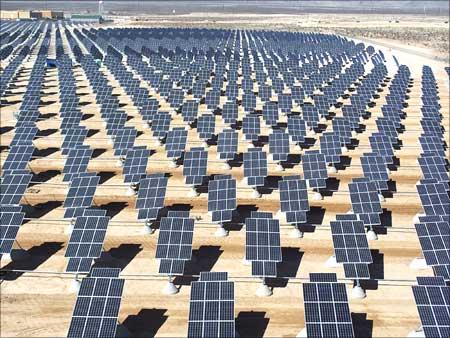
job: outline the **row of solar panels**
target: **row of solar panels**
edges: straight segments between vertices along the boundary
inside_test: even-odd
[[[116,337],[118,318],[125,280],[118,277],[121,269],[100,268],[94,268],[88,277],[83,279],[78,294],[68,332],[68,337]],[[234,283],[228,280],[228,274],[224,272],[201,272],[198,281],[193,281],[191,287],[187,337],[234,337],[239,335],[234,316],[235,304]],[[309,337],[354,337],[355,335],[345,284],[338,282],[335,274],[327,273],[310,273],[310,281],[302,284],[305,322],[305,329],[299,334]],[[423,326],[422,330],[425,337],[448,337],[448,330],[450,289],[441,277],[417,277],[417,285],[411,286]]]

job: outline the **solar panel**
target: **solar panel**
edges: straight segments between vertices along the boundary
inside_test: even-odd
[[[443,141],[439,136],[429,136],[423,135],[419,137],[419,142],[423,152],[426,153],[433,153],[438,155],[442,157],[446,157],[445,152]]]
[[[445,286],[445,280],[441,277],[423,277],[420,276],[416,277],[418,285],[440,285]]]
[[[215,116],[211,114],[203,114],[198,118],[197,123],[197,131],[199,135],[200,138],[203,139],[207,140],[213,137],[213,136],[215,132]]]
[[[82,145],[86,137],[87,137],[88,131],[85,127],[79,126],[80,127],[75,127],[71,129],[67,130],[66,134],[65,134],[63,142],[61,146],[61,151],[63,155],[67,155],[69,150],[69,149],[78,147],[78,146]]]
[[[88,146],[79,145],[75,147],[68,150],[67,154],[67,158],[62,173],[65,174],[63,178],[63,182],[71,181],[74,176],[80,173],[85,172],[88,166],[89,161],[92,155],[93,150]]]
[[[288,117],[287,127],[288,129],[288,134],[293,143],[299,144],[305,142],[306,132],[306,123],[301,117],[293,115],[292,115]]]
[[[166,139],[165,149],[166,149],[168,158],[180,158],[185,148],[187,139],[188,131],[183,128],[175,128],[172,130],[168,131]]]
[[[335,164],[340,162],[340,156],[342,155],[341,142],[339,134],[328,132],[324,132],[320,138],[320,152],[324,154],[326,162],[330,164]]]
[[[238,134],[231,129],[226,129],[218,135],[218,141],[217,150],[220,159],[228,160],[232,160],[235,156],[238,150]]]
[[[215,220],[213,216],[213,221],[222,222],[231,220],[232,215],[231,211],[235,209],[237,205],[236,196],[236,183],[235,179],[229,179],[231,178],[224,179],[216,178],[213,180],[209,181],[208,188],[208,212],[221,212]]]
[[[31,181],[32,175],[27,173],[19,173],[15,171],[11,173],[5,173],[1,178],[0,191],[2,192],[1,196],[0,205],[15,205],[19,203],[27,188],[30,181]]]
[[[315,189],[326,188],[326,180],[328,177],[327,168],[325,160],[325,155],[317,151],[305,151],[302,157],[302,164],[304,179],[308,181],[309,187]]]
[[[200,272],[199,282],[200,281],[205,281],[203,282],[214,281],[227,281],[228,279],[228,273],[226,272]]]
[[[124,283],[123,279],[116,278],[114,271],[106,273],[98,271],[101,269],[93,269],[93,276],[84,278],[81,283],[68,332],[68,337],[115,337],[116,333],[117,323]],[[114,277],[105,277],[103,276],[114,275]],[[100,274],[103,277],[95,277]],[[111,268],[107,270],[117,270]]]
[[[255,115],[248,115],[243,118],[242,125],[242,129],[246,140],[253,141],[257,141],[261,132],[260,121],[259,117]]]
[[[289,135],[281,131],[276,130],[271,134],[269,136],[269,151],[272,155],[274,161],[279,162],[283,161],[287,161],[290,150],[289,147]]]
[[[238,117],[238,105],[234,102],[226,102],[223,106],[222,115],[224,122],[228,124],[235,124]]]
[[[25,213],[21,212],[21,207],[18,209],[11,209],[10,207],[1,205],[0,228],[0,254],[9,254],[11,251],[19,229],[22,224]]]
[[[280,194],[280,203],[281,211],[286,213],[287,222],[296,224],[299,223],[306,223],[306,214],[309,210],[309,206],[306,183],[305,181],[297,178],[292,179],[288,179],[284,178],[285,179],[279,182],[278,186]]]
[[[32,144],[19,144],[10,147],[8,154],[3,164],[2,170],[4,175],[5,174],[10,171],[21,170],[25,170],[29,161],[31,158],[35,148]]]
[[[182,274],[184,269],[184,264],[179,265],[179,261],[186,261],[191,259],[192,251],[192,245],[194,225],[194,220],[189,218],[169,217],[161,218],[159,236],[156,251],[156,258],[159,259],[165,260],[164,264],[160,264],[160,273],[171,275],[178,274]],[[179,271],[181,267],[183,270]]]
[[[113,135],[114,151],[114,156],[125,156],[128,150],[133,147],[137,134],[137,130],[133,127],[126,127],[117,130]]]
[[[249,151],[243,154],[244,168],[244,175],[247,179],[247,184],[250,186],[264,186],[265,177],[268,175],[267,164],[267,158],[266,153],[262,151],[262,148],[250,148]]]
[[[449,183],[449,177],[448,172],[446,167],[446,163],[444,158],[431,153],[429,155],[423,154],[418,159],[419,164],[421,168],[423,177],[425,179],[435,179],[439,183]]]
[[[224,280],[201,280],[192,283],[190,301],[190,305],[187,337],[191,338],[198,337],[235,337],[234,307],[234,283]]]
[[[426,338],[437,337],[448,337],[450,330],[450,314],[449,310],[450,306],[450,287],[443,285],[418,285],[412,287],[413,292],[422,325],[423,330]]]
[[[194,100],[189,100],[184,103],[182,107],[181,113],[183,117],[183,121],[189,123],[190,123],[194,122],[197,117],[198,111],[198,102]]]
[[[13,139],[11,140],[10,147],[21,144],[31,144],[34,138],[38,131],[38,129],[35,124],[34,122],[21,122],[20,124],[16,124],[16,126]]]
[[[351,263],[344,263],[343,265],[345,277],[348,278],[355,279],[353,280],[369,279],[371,278],[369,268],[367,264]]]
[[[303,294],[305,310],[305,320],[307,335],[309,337],[354,337],[352,321],[346,291],[345,284],[336,282],[334,273],[334,280],[328,280],[328,276],[323,276],[324,274],[316,274],[321,276],[314,276],[314,280],[310,274],[311,282],[303,284]],[[322,277],[326,277],[324,281]]]
[[[77,216],[79,211],[91,206],[96,189],[98,184],[100,180],[100,176],[96,176],[96,173],[86,173],[83,175],[79,175],[73,178],[71,183],[63,206],[66,210],[63,218],[71,218]]]
[[[148,160],[152,152],[144,146],[140,146],[138,147],[134,147],[127,150],[126,157],[123,167],[124,183],[135,183],[139,182],[144,175],[145,177]]]
[[[153,220],[157,218],[160,209],[164,206],[164,202],[168,180],[169,179],[162,174],[154,174],[140,180],[138,195],[136,201],[136,207],[139,211],[138,216],[138,220]]]
[[[248,218],[245,220],[246,228],[246,260],[253,262],[259,262],[263,263],[270,262],[274,264],[260,264],[252,265],[252,273],[254,276],[265,277],[276,277],[276,262],[281,262],[282,260],[281,254],[279,221],[275,219],[265,218]]]
[[[352,131],[350,123],[348,119],[344,117],[334,117],[332,121],[332,125],[333,133],[334,133],[339,136],[340,142],[342,145],[349,144],[351,143],[352,133]]]
[[[427,265],[431,266],[438,265],[450,265],[450,224],[448,220],[443,220],[436,222],[421,222],[415,225],[416,230],[422,250]]]
[[[151,129],[153,133],[153,136],[159,138],[164,138],[166,135],[169,129],[171,121],[171,116],[169,113],[165,112],[159,112],[154,115],[152,122]]]
[[[76,219],[72,233],[66,251],[65,257],[74,258],[96,258],[100,257],[105,236],[110,218],[105,216],[78,216]],[[90,269],[90,265],[87,270],[69,270],[70,265],[66,271],[75,272],[88,272]]]
[[[373,153],[377,153],[378,154],[384,158],[384,163],[387,164],[392,164],[393,162],[394,151],[392,147],[392,144],[389,138],[387,138],[384,134],[378,133],[373,133],[369,138],[370,145]]]
[[[450,208],[450,199],[447,192],[447,187],[442,183],[438,183],[435,179],[429,180],[421,180],[419,184],[416,186],[424,211],[426,215],[448,215]]]
[[[369,181],[365,179],[353,179],[353,181],[348,184],[350,195],[352,205],[353,213],[357,214],[360,220],[363,220],[364,224],[368,226],[381,224],[380,215],[382,211],[381,205],[379,200],[376,186],[374,182]]]
[[[379,192],[388,190],[388,186],[387,181],[389,181],[389,174],[385,163],[383,157],[376,153],[364,153],[360,159],[364,175],[367,179],[375,183]]]
[[[276,126],[279,118],[278,107],[276,103],[274,102],[269,101],[264,104],[262,114],[264,120],[267,125],[272,126]]]
[[[192,148],[185,153],[183,163],[183,176],[185,176],[185,183],[188,185],[201,185],[203,181],[203,177],[206,175],[207,171],[208,156],[208,152],[201,148]]]

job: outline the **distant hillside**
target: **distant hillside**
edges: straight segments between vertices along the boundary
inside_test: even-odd
[[[337,1],[321,1],[317,0],[301,1],[246,0],[220,1],[180,1],[176,0],[134,1],[122,1],[104,0],[104,9],[105,13],[126,14],[171,14],[174,10],[177,15],[199,12],[232,13],[291,14],[298,13],[369,13],[392,14],[420,14],[449,16],[449,2],[445,0],[424,1],[414,0],[385,1],[381,0]],[[67,12],[96,12],[98,7],[98,1],[15,1],[1,0],[2,10],[25,9],[29,10],[38,9],[63,10]]]

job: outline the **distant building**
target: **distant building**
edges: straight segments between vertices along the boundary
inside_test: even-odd
[[[30,13],[30,17],[34,19],[42,19],[42,13],[39,11],[31,11]]]
[[[19,18],[19,12],[17,11],[11,11],[1,10],[0,13],[0,18],[4,20],[15,20]]]
[[[96,23],[101,23],[105,21],[101,15],[91,14],[72,14],[70,20],[73,22],[77,22]]]
[[[19,11],[18,14],[18,18],[21,19],[29,19],[31,18],[30,11]]]

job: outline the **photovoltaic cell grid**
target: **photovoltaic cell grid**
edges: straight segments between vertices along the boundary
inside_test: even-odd
[[[19,144],[10,147],[8,154],[3,164],[2,170],[3,174],[5,174],[11,171],[18,170],[25,170],[29,161],[30,160],[35,149],[33,145],[29,144]]]
[[[426,153],[417,159],[421,168],[424,179],[435,179],[439,183],[444,183],[449,184],[449,177],[448,172],[446,167],[445,158],[431,154]]]
[[[202,273],[199,281],[193,282],[191,288],[190,305],[187,337],[191,338],[214,337],[235,337],[234,304],[234,283],[221,279],[225,276],[215,274],[210,278],[208,274]]]
[[[218,143],[217,150],[220,159],[231,160],[235,157],[238,149],[238,134],[231,129],[227,129],[218,135]]]
[[[438,265],[450,265],[450,225],[449,220],[444,220],[435,222],[433,221],[421,222],[415,225],[416,230],[419,240],[427,265],[431,266]]]
[[[314,283],[310,276],[311,282],[303,284],[303,292],[305,312],[305,318],[307,337],[321,337],[325,338],[332,337],[354,337],[354,333],[346,291],[345,284],[329,280],[329,276],[323,276],[323,282],[320,274],[316,274]],[[334,279],[336,278],[334,273]]]
[[[66,210],[63,218],[71,218],[79,215],[82,210],[91,206],[97,186],[100,180],[100,176],[96,176],[96,173],[83,173],[83,175],[79,175],[73,179],[70,185],[68,193],[63,206]]]
[[[231,211],[235,209],[237,205],[236,196],[236,183],[235,179],[228,178],[226,179],[216,179],[209,181],[208,188],[208,212],[225,211]]]
[[[429,179],[427,180],[421,180],[419,185],[417,185],[417,189],[424,211],[426,215],[449,215],[450,205],[450,199],[447,192],[447,188],[444,183],[439,183],[433,179]]]
[[[0,186],[1,196],[0,205],[17,205],[20,201],[25,192],[32,177],[33,176],[25,171],[20,171],[20,173],[16,171],[8,174],[4,174],[1,178],[1,182]]]
[[[302,163],[303,173],[304,179],[308,181],[309,187],[315,189],[326,188],[326,180],[328,177],[327,168],[324,155],[318,151],[306,151],[302,157]]]
[[[69,149],[67,153],[67,158],[62,173],[64,174],[63,181],[66,182],[70,181],[79,173],[85,172],[88,166],[88,164],[93,152],[94,151],[88,147],[90,146],[84,146],[80,145],[73,148]]]
[[[149,220],[153,220],[157,218],[160,209],[164,206],[164,202],[168,180],[169,179],[163,175],[165,174],[153,174],[146,178],[141,179],[140,181],[138,194],[136,202],[136,209],[139,209],[138,216],[138,220],[146,219]]]
[[[289,135],[283,132],[279,131],[275,131],[269,135],[269,151],[272,155],[274,161],[279,162],[283,161],[287,161],[290,150],[289,147]]]
[[[167,158],[180,158],[185,148],[186,144],[187,137],[188,131],[183,128],[175,128],[167,133],[165,148],[167,152]]]
[[[433,283],[433,285],[422,285],[412,286],[414,296],[425,337],[427,338],[446,337],[450,336],[450,287],[443,285],[435,285],[438,283]]]
[[[375,183],[379,192],[388,190],[388,186],[387,181],[389,181],[389,174],[385,163],[384,162],[383,157],[375,153],[365,153],[360,159],[363,171],[364,176],[370,181]]]
[[[252,263],[252,275],[262,277],[276,277],[276,263],[282,261],[280,242],[280,237],[279,220],[268,218],[247,218],[245,222],[246,228],[246,260],[251,261]]]
[[[376,186],[374,182],[369,181],[365,179],[353,179],[353,182],[348,184],[352,206],[353,212],[358,215],[359,219],[363,220],[364,224],[368,226],[373,225],[381,225],[380,215],[382,212],[382,210],[378,195]]]
[[[65,257],[74,258],[96,258],[100,257],[105,236],[110,218],[103,216],[78,216],[76,219],[72,233],[66,251]],[[76,261],[73,261],[68,267],[67,271],[73,271],[68,269],[75,267],[72,264]],[[85,272],[90,270],[84,270],[82,271]]]
[[[338,134],[329,132],[327,133],[323,133],[320,139],[320,152],[324,154],[326,162],[331,164],[335,164],[340,162],[340,155],[342,155],[341,144],[340,136]]]
[[[288,177],[284,177],[284,180],[279,181],[280,203],[281,211],[286,213],[287,222],[296,224],[299,223],[306,223],[306,212],[309,211],[309,206],[306,183],[304,180],[298,179],[294,176],[292,180]]]
[[[1,205],[0,228],[0,254],[8,254],[11,252],[13,245],[18,233],[19,229],[22,224],[25,213],[21,212],[22,207],[18,206],[10,207]]]
[[[246,140],[250,141],[254,141],[258,140],[259,134],[261,133],[260,120],[258,116],[254,115],[248,115],[243,118],[242,125],[243,132]]]
[[[68,332],[68,337],[115,337],[118,317],[124,284],[124,280],[117,278],[115,271],[98,271],[101,270],[117,270],[115,269],[102,269],[98,268],[93,270],[90,277],[87,277],[82,280]]]
[[[247,184],[250,186],[264,186],[265,177],[268,175],[267,164],[267,156],[265,152],[263,152],[261,148],[250,148],[249,151],[243,154],[244,166],[244,175],[247,179]]]
[[[156,251],[156,258],[161,259],[160,270],[159,272],[170,275],[177,274],[182,274],[184,269],[184,261],[191,260],[194,224],[194,220],[189,218],[173,217],[166,217],[161,219],[157,246]]]
[[[149,156],[150,158],[151,151],[144,146],[134,147],[128,150],[126,154],[126,158],[123,167],[124,183],[135,183],[139,182],[144,175],[145,177],[148,160]]]
[[[188,185],[201,185],[203,181],[203,177],[207,174],[208,152],[201,148],[192,148],[185,153],[183,163],[183,176],[185,176],[185,183]]]

